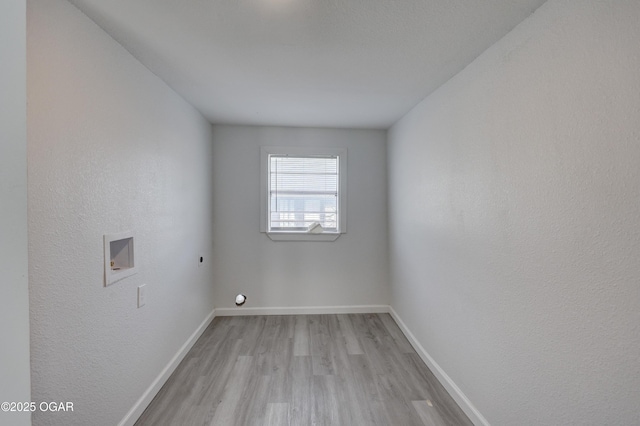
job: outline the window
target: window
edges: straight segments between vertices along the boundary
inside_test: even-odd
[[[262,147],[261,154],[262,165],[261,230],[274,240],[306,240],[331,241],[337,239],[340,234],[346,232],[346,206],[345,202],[346,180],[346,151],[338,149],[313,149],[297,147]]]

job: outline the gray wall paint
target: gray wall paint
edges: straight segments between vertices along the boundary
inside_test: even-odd
[[[29,342],[28,266],[27,243],[27,175],[26,96],[26,0],[6,0],[0,3],[0,84],[0,266],[1,270],[0,291],[0,401],[30,401]],[[10,413],[0,412],[0,424],[30,425],[30,413]]]
[[[397,123],[389,132],[390,241],[393,307],[433,358],[493,425],[610,424],[640,424],[640,261],[640,78],[640,1],[550,1]]]
[[[211,311],[214,305],[210,263],[198,268],[197,255],[202,252],[210,255],[212,217],[211,126],[200,114],[137,61],[89,19],[65,0],[28,0],[28,49],[29,273],[31,300],[33,400],[38,401],[72,401],[76,410],[72,413],[34,413],[34,425],[112,425],[118,423]],[[103,234],[132,230],[137,237],[135,252],[138,274],[105,288],[103,284]],[[137,285],[147,284],[147,306],[136,309]]]
[[[386,135],[385,131],[267,127],[214,126],[214,280],[216,288],[216,307],[234,307],[234,295],[243,291],[248,297],[247,307],[283,307],[388,304],[387,232],[386,201]],[[333,242],[273,242],[260,231],[260,145],[330,146],[348,148],[348,231]]]

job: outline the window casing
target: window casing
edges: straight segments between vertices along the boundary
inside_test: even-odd
[[[261,231],[266,233],[273,240],[331,241],[337,239],[339,235],[346,232],[346,149],[319,149],[296,147],[261,147]]]

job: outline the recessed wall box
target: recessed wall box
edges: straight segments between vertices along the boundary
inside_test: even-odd
[[[135,239],[133,233],[129,232],[104,235],[104,254],[105,286],[109,285],[137,273],[137,268],[135,263],[134,250],[134,243]]]

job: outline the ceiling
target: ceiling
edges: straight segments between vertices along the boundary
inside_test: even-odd
[[[153,72],[165,81],[213,123],[322,127],[387,128],[425,97],[457,73],[539,7],[545,0],[108,0],[70,0]]]

